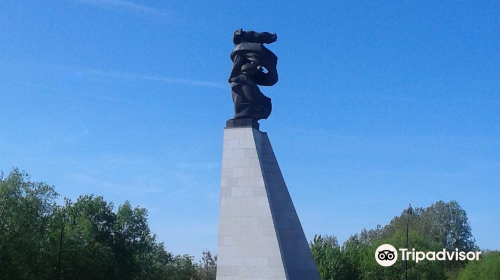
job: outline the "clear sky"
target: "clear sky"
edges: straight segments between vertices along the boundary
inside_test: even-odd
[[[81,0],[2,0],[0,6],[0,169],[7,173],[14,167],[26,170],[34,180],[53,184],[62,197],[74,199],[81,194],[101,195],[118,205],[128,200],[149,210],[150,226],[169,251],[199,256],[204,248],[216,251],[223,128],[233,109],[227,80],[231,66],[232,32],[238,28],[277,32],[279,41],[269,46],[279,57],[278,69],[281,80],[274,86],[261,90],[273,100],[273,112],[269,119],[261,122],[261,130],[268,132],[308,239],[317,234],[335,234],[341,243],[363,228],[374,228],[378,223],[385,225],[409,205],[426,207],[438,200],[457,200],[468,214],[477,243],[481,248],[500,249],[500,1],[241,1]]]

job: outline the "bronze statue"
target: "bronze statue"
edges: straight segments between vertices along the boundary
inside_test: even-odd
[[[230,56],[233,63],[229,81],[231,88],[235,114],[233,119],[251,119],[255,121],[268,118],[272,110],[271,99],[267,97],[262,93],[257,85],[267,86],[271,86],[277,83],[278,79],[277,68],[277,56],[262,44],[271,44],[277,40],[277,35],[266,32],[243,31],[241,28],[234,32],[233,41],[235,47]]]

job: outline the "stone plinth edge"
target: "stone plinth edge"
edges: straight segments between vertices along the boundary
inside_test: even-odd
[[[250,127],[254,128],[258,130],[259,130],[259,123],[255,120],[250,118],[247,118],[243,119],[229,119],[226,123],[226,128],[233,128]]]

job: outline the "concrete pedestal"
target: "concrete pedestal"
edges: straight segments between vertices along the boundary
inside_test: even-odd
[[[320,280],[319,274],[311,254],[308,244],[267,135],[252,127],[235,127],[224,129],[224,137],[219,224],[218,259],[217,280]]]

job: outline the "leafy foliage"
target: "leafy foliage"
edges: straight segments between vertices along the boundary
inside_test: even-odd
[[[439,201],[429,207],[425,208],[416,208],[410,215],[405,211],[399,216],[394,218],[389,224],[383,227],[379,225],[374,229],[368,230],[364,229],[358,234],[353,235],[340,247],[335,236],[316,236],[310,245],[313,256],[316,262],[321,276],[323,280],[338,279],[360,279],[364,280],[381,279],[402,279],[404,268],[401,261],[390,267],[382,267],[376,261],[374,255],[377,248],[383,244],[390,244],[398,248],[404,248],[406,239],[406,226],[408,220],[409,228],[408,248],[415,248],[419,251],[440,251],[444,248],[453,252],[456,248],[465,252],[478,250],[473,237],[466,213],[455,201],[447,202]],[[446,262],[425,260],[418,263],[408,261],[408,279],[455,279],[454,275],[465,265],[466,261],[452,261]]]
[[[57,247],[57,235],[53,233],[58,227],[56,216],[56,205],[54,201],[57,196],[54,188],[44,183],[29,182],[27,173],[14,169],[8,177],[0,176],[0,277],[4,279],[37,279],[54,275],[54,267],[56,266],[57,252],[51,249]]]
[[[0,279],[24,279],[28,280],[53,279],[107,279],[121,279],[182,280],[192,278],[196,280],[215,280],[216,260],[209,251],[203,252],[202,264],[198,265],[193,262],[193,258],[187,255],[175,256],[165,250],[163,243],[157,242],[148,225],[147,209],[132,206],[128,201],[119,206],[115,214],[113,204],[105,201],[101,196],[88,195],[80,196],[75,203],[66,198],[63,206],[57,206],[56,201],[58,196],[53,187],[43,183],[31,182],[27,173],[14,169],[7,178],[0,174]]]
[[[215,280],[216,278],[217,264],[217,256],[212,257],[212,255],[210,251],[206,250],[207,251],[203,251],[201,262],[200,260],[198,275],[199,279],[210,280]]]
[[[333,236],[326,236],[316,235],[313,241],[310,246],[313,257],[317,264],[321,278],[325,280],[341,279],[342,276],[345,275],[344,268],[344,260],[337,239]]]
[[[495,251],[484,254],[479,262],[475,261],[468,263],[463,271],[459,275],[459,280],[481,280],[500,279],[500,251]]]

